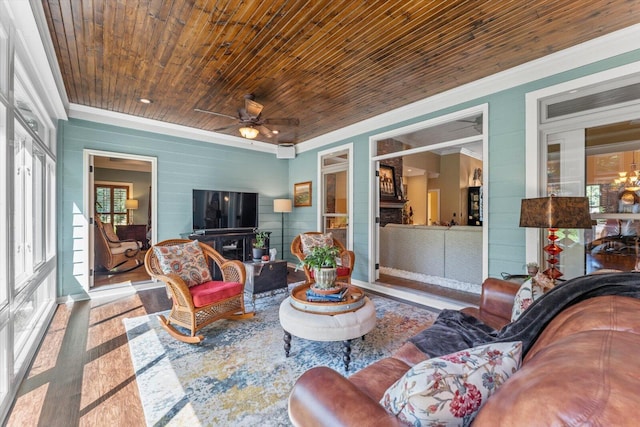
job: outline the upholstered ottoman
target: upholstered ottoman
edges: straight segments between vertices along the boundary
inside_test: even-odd
[[[356,310],[332,315],[312,313],[299,310],[293,307],[288,297],[281,303],[279,311],[279,319],[284,331],[284,347],[286,356],[289,357],[292,335],[297,337],[314,341],[343,341],[343,360],[346,372],[349,368],[351,349],[351,340],[363,336],[374,328],[376,321],[376,314],[374,304],[369,298],[365,297],[365,304]]]

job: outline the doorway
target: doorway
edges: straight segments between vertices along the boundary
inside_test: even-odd
[[[527,94],[527,115],[531,120],[527,127],[526,149],[528,162],[527,167],[527,198],[556,194],[570,196],[585,196],[589,198],[591,216],[596,225],[588,230],[560,230],[560,268],[565,280],[602,269],[631,270],[636,267],[640,229],[640,185],[637,181],[640,135],[640,75],[634,67],[624,66]],[[532,228],[526,232],[526,260],[541,260],[545,257],[541,249],[545,240],[544,233]],[[622,200],[626,194],[631,196],[628,202]]]
[[[88,215],[90,217],[88,253],[90,273],[89,290],[93,290],[124,286],[149,281],[150,277],[143,266],[144,254],[156,240],[156,191],[157,181],[156,158],[119,153],[85,150],[86,179],[85,196]],[[104,255],[106,245],[101,245],[104,233],[96,228],[99,221],[107,231],[113,231],[112,240],[135,242],[139,250],[128,253],[122,260],[111,262]]]
[[[352,172],[353,168],[352,143],[347,145],[320,152],[318,156],[319,166],[318,170],[320,175],[318,182],[320,182],[319,194],[320,202],[318,206],[320,223],[318,225],[318,229],[325,233],[330,233],[348,249],[353,249],[353,236],[352,221],[353,204],[352,200],[353,186]]]
[[[479,286],[488,271],[488,243],[486,226],[467,223],[468,199],[468,188],[473,185],[482,185],[481,181],[475,180],[474,170],[485,171],[488,164],[488,150],[486,142],[488,131],[488,105],[484,104],[450,114],[370,137],[371,164],[370,195],[371,217],[369,222],[372,239],[369,255],[369,282],[377,282],[381,272],[417,277],[436,276],[439,282],[448,284],[457,281]],[[436,229],[428,226],[439,225],[444,228],[453,223],[460,225],[473,225],[473,249],[467,248],[464,253],[473,253],[477,277],[455,277],[454,268],[445,264],[444,250],[436,251],[423,236]],[[408,254],[400,248],[395,248],[389,243],[403,241],[405,233],[417,239],[416,248]],[[438,252],[428,257],[428,263],[419,258],[431,250]],[[392,189],[387,188],[388,176],[392,176]],[[488,209],[486,203],[482,207],[484,218]],[[403,253],[402,258],[393,254]]]

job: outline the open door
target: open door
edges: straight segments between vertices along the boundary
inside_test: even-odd
[[[92,150],[84,150],[85,161],[84,201],[87,230],[86,261],[87,291],[102,285],[149,280],[146,274],[138,275],[143,277],[124,277],[135,272],[121,271],[122,275],[106,271],[98,271],[95,264],[96,260],[95,246],[96,236],[95,218],[98,213],[96,207],[97,200],[101,203],[100,215],[102,220],[114,224],[118,238],[126,240],[130,239],[141,241],[144,249],[157,240],[157,208],[156,204],[157,172],[157,159],[152,157]],[[114,197],[105,198],[108,189]],[[126,196],[122,196],[122,188],[126,189]],[[137,203],[129,204],[130,199]],[[99,196],[96,200],[96,190]],[[122,229],[118,230],[118,224]],[[134,271],[145,271],[138,269]]]
[[[92,249],[95,248],[95,222],[94,218],[95,214],[95,193],[93,190],[95,182],[94,175],[94,156],[90,155],[88,158],[88,165],[87,174],[88,190],[86,194],[88,198],[89,214],[88,228],[89,244],[88,256],[90,272],[88,276],[88,284],[90,289],[94,287],[95,283],[95,250]]]

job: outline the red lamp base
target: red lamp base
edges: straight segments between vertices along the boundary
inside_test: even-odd
[[[557,255],[564,250],[555,243],[558,238],[556,234],[557,228],[549,228],[548,231],[549,232],[548,236],[549,244],[544,247],[544,251],[548,254],[547,262],[550,266],[543,272],[554,281],[563,275],[556,266],[559,261]]]

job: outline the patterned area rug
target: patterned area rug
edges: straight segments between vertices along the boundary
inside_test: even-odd
[[[287,411],[287,398],[296,379],[309,368],[322,365],[328,366],[344,374],[341,342],[315,342],[293,337],[290,358],[285,357],[283,346],[283,333],[278,318],[278,308],[285,296],[281,294],[256,300],[256,316],[250,320],[216,322],[201,331],[206,339],[199,345],[186,344],[173,339],[162,329],[156,316],[152,315],[124,320],[146,420],[148,426],[276,426],[290,426]],[[433,322],[437,313],[378,296],[370,296],[376,307],[377,325],[364,339],[353,340],[349,375],[390,354],[406,340]]]

